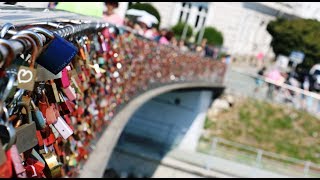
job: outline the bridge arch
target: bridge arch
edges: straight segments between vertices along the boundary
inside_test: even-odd
[[[169,92],[177,90],[207,90],[214,91],[213,99],[220,95],[224,91],[224,86],[220,84],[215,84],[211,82],[199,81],[193,82],[182,82],[166,84],[162,85],[158,85],[138,95],[120,109],[113,119],[110,125],[104,132],[96,144],[95,149],[91,153],[87,161],[84,165],[80,172],[79,178],[92,177],[102,177],[106,167],[114,149],[118,142],[119,138],[130,118],[143,104],[147,102],[154,97]]]

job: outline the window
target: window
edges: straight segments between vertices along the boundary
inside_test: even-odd
[[[180,14],[179,21],[183,21],[184,22],[188,21],[190,15],[191,3],[183,2],[182,4],[182,8]]]
[[[199,20],[200,16],[200,14],[198,13],[195,24],[195,27],[199,26],[198,25]],[[203,7],[199,6],[198,11],[199,12],[201,12],[202,8]]]

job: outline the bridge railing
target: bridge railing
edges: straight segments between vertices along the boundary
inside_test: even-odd
[[[214,137],[212,140],[211,149],[205,153],[215,156],[241,163],[254,167],[290,176],[291,177],[320,177],[320,165],[313,163],[309,161],[305,161],[294,158],[288,157],[278,154],[270,152],[257,148],[249,146],[234,142],[218,137]]]
[[[294,108],[304,110],[317,117],[320,117],[320,94],[302,89],[285,83],[280,83],[271,79],[255,74],[250,73],[243,71],[237,70],[233,71],[240,73],[245,76],[249,77],[254,82],[259,79],[263,83],[259,87],[256,92],[252,89],[253,92],[247,94],[256,97],[261,98],[264,100],[270,101],[272,102],[284,104],[294,107]],[[250,90],[245,86],[241,87],[238,88],[246,88],[246,90]]]

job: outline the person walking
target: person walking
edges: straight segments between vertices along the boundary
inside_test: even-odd
[[[255,77],[255,82],[256,86],[254,90],[255,93],[257,93],[263,84],[264,80],[263,82],[263,79],[262,79],[266,70],[266,67],[265,66],[263,67],[259,70],[257,74],[259,76]]]

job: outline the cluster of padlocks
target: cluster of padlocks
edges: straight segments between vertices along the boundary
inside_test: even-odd
[[[58,21],[47,23],[39,23],[16,27],[9,23],[2,26],[0,37],[0,144],[0,178],[16,177],[20,178],[59,177],[76,177],[81,167],[92,151],[97,140],[119,110],[120,105],[128,102],[143,91],[168,83],[200,81],[211,81],[225,71],[225,66],[219,62],[203,58],[191,53],[182,53],[172,47],[159,45],[155,42],[140,37],[125,29],[99,22],[67,21]]]

